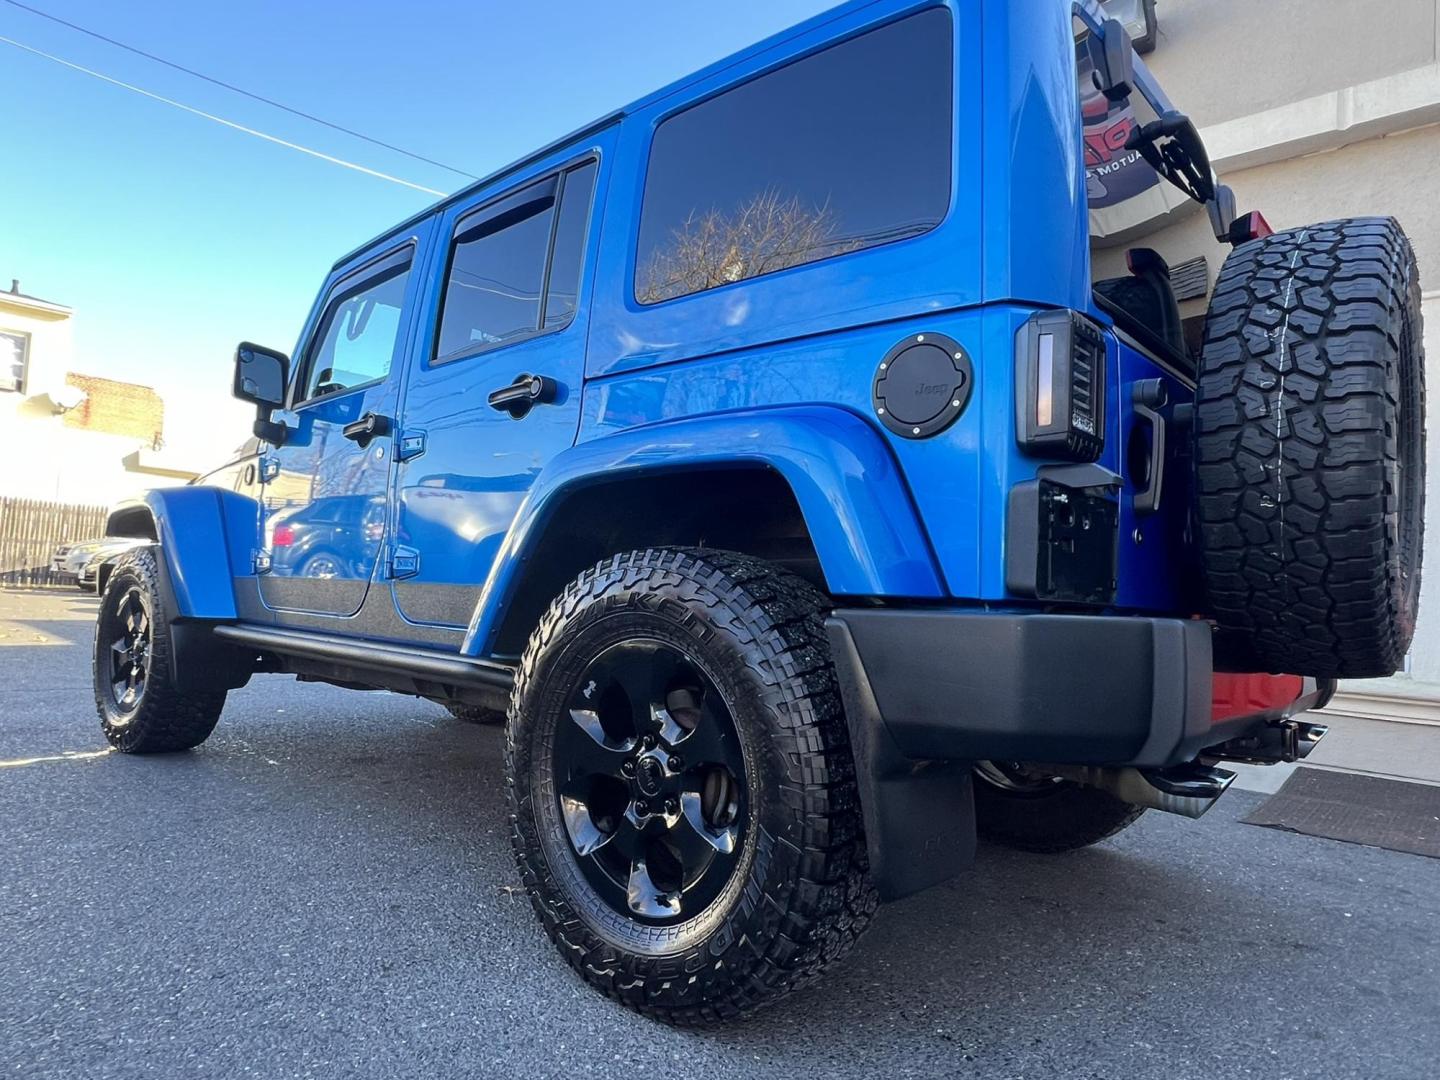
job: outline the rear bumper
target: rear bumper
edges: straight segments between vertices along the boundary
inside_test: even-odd
[[[1163,767],[1193,760],[1202,750],[1289,714],[1323,703],[1316,682],[1287,676],[1248,676],[1247,692],[1265,705],[1254,712],[1234,709],[1227,676],[1220,676],[1221,700],[1216,699],[1209,624],[1198,620],[1110,616],[987,613],[951,610],[840,609],[826,623],[851,725],[867,713],[884,726],[897,751],[909,760],[1006,760],[1073,764]]]

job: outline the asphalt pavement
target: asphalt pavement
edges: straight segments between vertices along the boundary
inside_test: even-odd
[[[1440,1058],[1440,861],[1239,824],[1263,795],[1233,791],[1198,823],[1151,812],[1119,838],[1078,854],[1041,858],[985,847],[967,876],[886,908],[857,950],[824,980],[749,1021],[713,1032],[675,1031],[635,1016],[586,989],[551,948],[518,885],[504,822],[500,730],[461,725],[429,702],[260,676],[232,695],[216,733],[196,752],[147,759],[106,753],[90,699],[88,646],[94,602],[70,593],[0,592],[0,1076],[31,1077],[648,1077],[653,1078],[958,1076],[996,1078],[1433,1078]]]

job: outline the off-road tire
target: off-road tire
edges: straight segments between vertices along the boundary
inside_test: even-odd
[[[144,546],[123,554],[116,562],[101,598],[92,661],[94,695],[103,733],[112,747],[124,753],[143,754],[170,752],[194,748],[212,733],[226,701],[225,689],[183,692],[174,685],[170,617],[161,583],[158,549]],[[107,685],[110,641],[106,640],[108,622],[114,608],[134,592],[149,621],[148,662],[144,688],[133,708],[121,708]]]
[[[506,722],[506,713],[500,710],[461,702],[450,702],[444,706],[453,718],[465,723],[484,726],[500,725]]]
[[[1394,219],[1365,217],[1294,229],[1242,245],[1228,257],[1218,278],[1206,322],[1195,411],[1196,518],[1209,615],[1232,634],[1256,669],[1333,678],[1387,676],[1399,668],[1413,636],[1420,583],[1424,479],[1423,354],[1419,283],[1412,246]]]
[[[1089,846],[1115,835],[1136,821],[1146,808],[1125,802],[1107,792],[1066,781],[1054,781],[1034,790],[1012,791],[1000,787],[977,770],[973,783],[978,836],[989,842],[1034,853],[1061,853]]]
[[[571,966],[593,987],[642,1014],[676,1025],[701,1025],[731,1020],[807,982],[849,951],[873,915],[878,900],[868,873],[854,762],[822,620],[829,605],[824,597],[800,578],[745,555],[710,550],[652,549],[614,556],[581,575],[553,602],[531,637],[518,671],[507,728],[506,767],[513,845],[520,874],[540,921]],[[724,890],[693,919],[659,928],[623,918],[591,890],[540,802],[554,798],[551,756],[545,749],[587,657],[618,640],[657,635],[679,642],[705,665],[731,711],[744,753],[749,816],[735,868]]]

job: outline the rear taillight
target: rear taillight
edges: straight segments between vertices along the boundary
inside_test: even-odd
[[[1105,388],[1105,343],[1099,328],[1074,311],[1059,310],[1037,313],[1026,322],[1017,336],[1016,374],[1017,440],[1023,451],[1039,456],[1085,461],[1096,461],[1103,447]]]
[[[294,541],[294,535],[292,527],[285,525],[279,525],[274,530],[272,538],[272,547],[287,547],[293,545]]]
[[[1226,238],[1234,246],[1272,235],[1274,230],[1260,212],[1251,212],[1238,216],[1232,223]]]

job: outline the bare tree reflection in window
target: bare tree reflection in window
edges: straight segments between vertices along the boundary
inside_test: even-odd
[[[808,206],[797,196],[787,198],[769,188],[737,207],[731,214],[713,208],[704,213],[693,212],[672,234],[669,242],[657,247],[642,272],[636,298],[642,303],[653,303],[756,277],[857,249],[862,241],[840,235],[838,223],[828,205]]]

